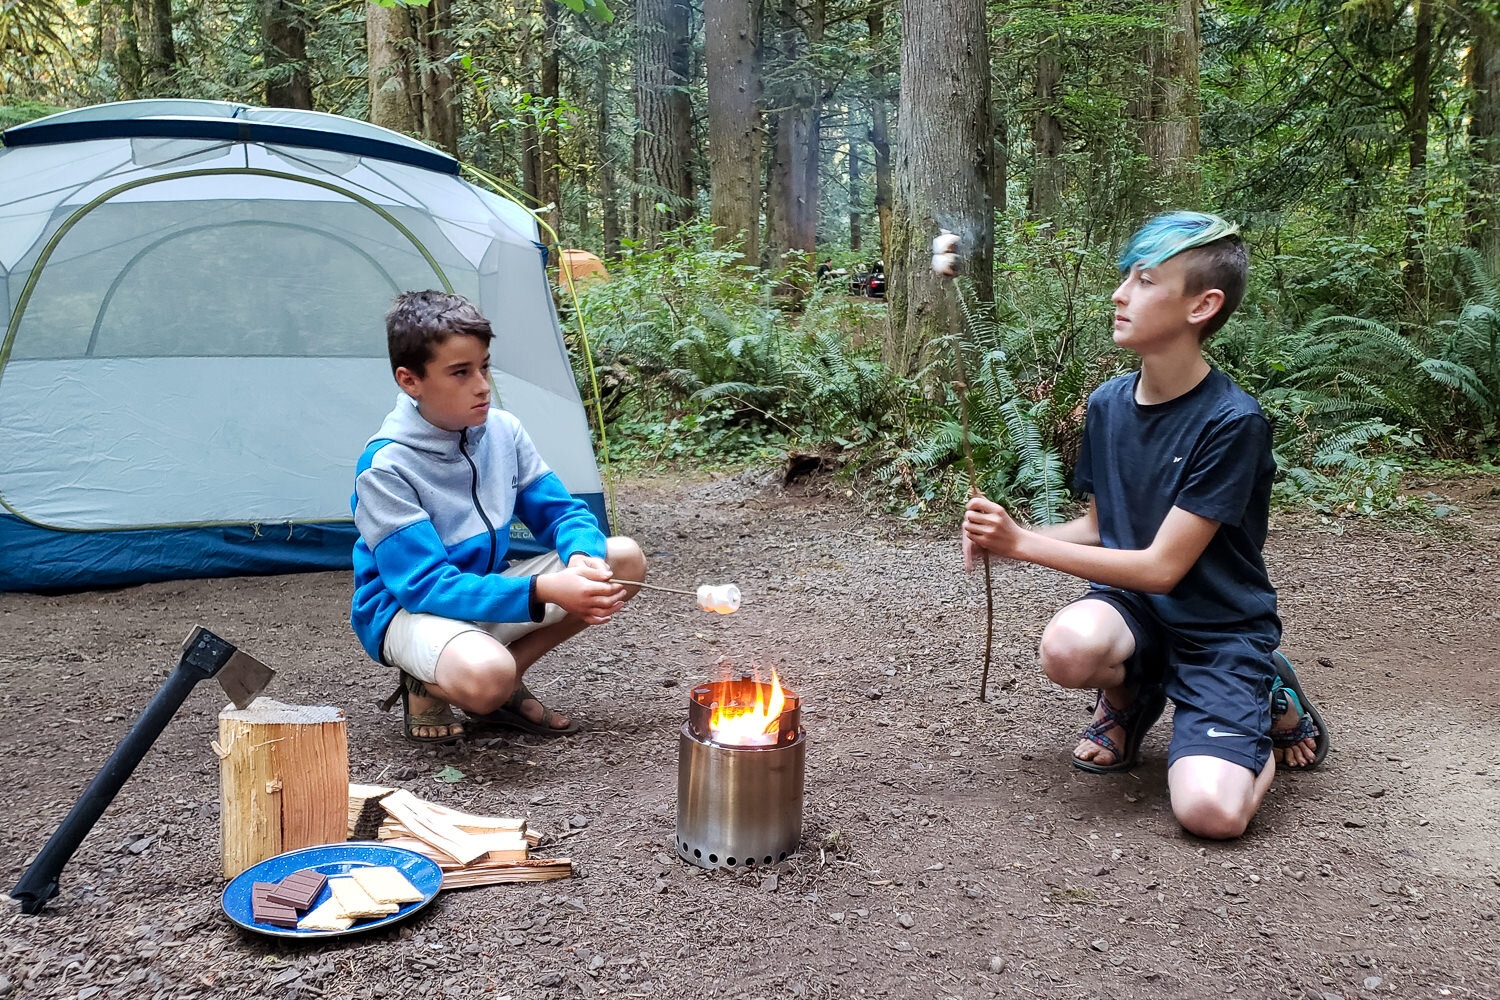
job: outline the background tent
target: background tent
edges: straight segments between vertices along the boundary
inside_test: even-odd
[[[609,275],[603,261],[596,255],[586,250],[578,249],[562,249],[561,254],[561,265],[572,279],[576,287],[582,288],[592,282],[609,280]]]
[[[495,324],[494,379],[500,404],[518,414],[563,482],[604,520],[601,487],[586,421],[556,319],[534,220],[516,204],[460,180],[457,161],[400,134],[335,115],[196,100],[152,100],[109,104],[55,115],[4,131],[0,162],[0,449],[0,590],[104,585],[186,577],[348,567],[355,534],[349,508],[355,460],[397,397],[385,350],[383,314],[398,291],[445,287],[470,297]],[[513,524],[512,551],[533,554],[537,547]]]

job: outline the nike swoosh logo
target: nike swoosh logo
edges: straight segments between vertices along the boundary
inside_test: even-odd
[[[1228,731],[1219,731],[1212,727],[1207,730],[1207,735],[1212,738],[1239,736],[1243,735],[1236,732]]]

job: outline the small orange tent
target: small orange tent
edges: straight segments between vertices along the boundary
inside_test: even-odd
[[[563,267],[567,268],[567,274],[578,287],[583,287],[592,282],[609,280],[609,275],[602,260],[591,252],[580,249],[563,249],[561,253]],[[565,276],[562,281],[566,282]]]

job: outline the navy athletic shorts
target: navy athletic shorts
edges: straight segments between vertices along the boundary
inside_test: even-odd
[[[1126,684],[1138,687],[1162,685],[1175,706],[1168,766],[1184,756],[1207,755],[1237,763],[1258,774],[1270,756],[1270,692],[1276,673],[1272,658],[1276,645],[1271,636],[1182,629],[1162,623],[1139,593],[1115,588],[1094,588],[1075,600],[1102,600],[1120,612],[1135,639],[1135,650],[1125,662]]]

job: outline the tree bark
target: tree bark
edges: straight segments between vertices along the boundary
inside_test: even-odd
[[[859,188],[861,179],[860,150],[857,141],[857,129],[852,122],[846,132],[848,144],[848,167],[849,235],[851,251],[860,251],[862,247],[862,220],[859,202],[860,194]],[[855,109],[851,106],[846,110],[852,120]]]
[[[267,73],[265,101],[267,105],[311,110],[313,106],[310,69],[306,49],[306,12],[302,3],[295,0],[261,0],[260,7],[264,62]]]
[[[171,80],[176,62],[176,57],[171,16],[171,0],[136,0],[135,11],[143,69],[143,85],[151,96],[162,96],[171,94]]]
[[[543,206],[552,206],[544,213],[544,219],[555,229],[560,246],[562,227],[562,203],[558,137],[555,120],[548,120],[541,136],[539,155],[539,199]],[[543,0],[543,46],[541,70],[541,95],[549,112],[555,112],[559,101],[558,0]]]
[[[1032,134],[1034,154],[1029,210],[1033,219],[1048,216],[1054,212],[1060,199],[1063,185],[1063,165],[1064,137],[1060,118],[1057,112],[1058,93],[1062,79],[1062,66],[1057,39],[1045,43],[1037,58],[1035,82],[1035,97],[1037,108]]]
[[[115,40],[113,56],[119,83],[119,100],[132,100],[140,98],[143,79],[143,68],[138,43],[138,32],[135,8],[131,0],[114,0],[109,6],[107,14],[115,23]]]
[[[715,245],[737,241],[742,245],[742,262],[757,266],[760,258],[761,142],[759,63],[761,0],[704,0],[704,38],[708,101],[708,144],[711,206],[710,220],[715,229]]]
[[[1412,100],[1407,126],[1409,161],[1407,212],[1406,217],[1404,288],[1409,302],[1416,303],[1423,299],[1426,280],[1424,257],[1424,245],[1428,122],[1431,106],[1431,79],[1434,9],[1433,0],[1414,0],[1416,25],[1416,35],[1412,58]]]
[[[595,61],[595,97],[597,104],[599,176],[604,252],[611,257],[618,255],[621,248],[621,230],[616,188],[616,168],[613,154],[608,141],[612,133],[610,103],[611,93],[612,64],[602,51]]]
[[[421,130],[424,140],[456,157],[459,153],[457,140],[459,117],[456,82],[450,58],[454,53],[452,37],[452,0],[430,0],[429,6],[408,8],[414,21],[422,55],[421,62],[416,64],[421,77]]]
[[[931,241],[942,228],[960,235],[966,270],[982,300],[991,298],[993,287],[993,210],[989,195],[989,171],[992,152],[989,51],[984,0],[902,0],[902,72],[891,258],[888,262],[891,323],[881,355],[892,371],[911,377],[930,360],[932,341],[955,332],[958,325],[953,288],[930,270]]]
[[[686,0],[637,0],[636,95],[640,131],[636,145],[641,171],[637,181],[654,189],[638,200],[637,224],[640,237],[648,246],[658,245],[662,236],[690,216],[692,192],[689,170],[690,135],[688,6]]]
[[[1168,0],[1162,16],[1166,26],[1153,38],[1150,65],[1150,104],[1145,130],[1146,150],[1154,176],[1159,180],[1168,199],[1177,204],[1196,205],[1200,188],[1198,161],[1200,146],[1199,115],[1199,57],[1201,42],[1197,0]]]
[[[881,54],[884,50],[885,0],[876,0],[867,18],[870,43],[877,55],[871,66],[871,89],[873,97],[870,103],[872,124],[869,136],[874,155],[876,187],[875,194],[875,206],[880,233],[880,252],[882,260],[890,260],[892,183],[887,101],[888,76],[889,68]]]
[[[782,109],[777,115],[772,173],[768,189],[768,202],[774,202],[774,210],[767,208],[767,235],[772,267],[797,262],[806,276],[813,272],[818,214],[819,167],[822,82],[804,66],[789,70],[787,90],[776,98]],[[780,0],[778,32],[783,66],[796,68],[806,55],[806,42],[821,43],[824,25],[823,0]],[[798,297],[805,291],[805,281],[795,280],[782,289]]]
[[[1467,189],[1469,202],[1467,207],[1469,242],[1483,255],[1488,273],[1500,275],[1500,19],[1490,12],[1487,4],[1473,2],[1470,6],[1471,38],[1467,70],[1471,98],[1469,133],[1472,173]]]
[[[420,133],[420,93],[410,70],[409,58],[415,47],[412,24],[405,8],[389,8],[373,3],[366,3],[366,26],[370,99],[370,121],[377,125],[407,134]]]

